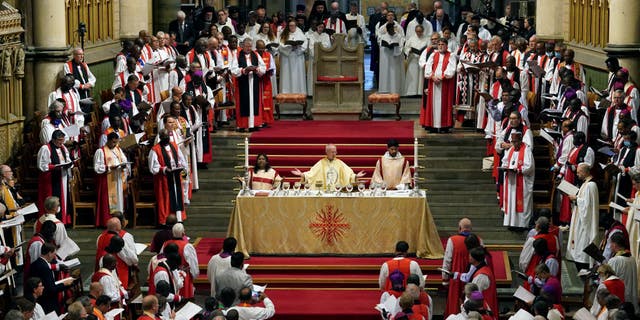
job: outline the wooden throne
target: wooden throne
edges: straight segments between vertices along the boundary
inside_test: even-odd
[[[364,79],[364,45],[361,43],[354,47],[345,45],[345,34],[334,34],[334,40],[331,47],[325,48],[318,43],[315,44],[314,66],[316,77],[314,81],[313,107],[312,111],[313,115],[322,114],[347,114],[360,115],[363,109]]]

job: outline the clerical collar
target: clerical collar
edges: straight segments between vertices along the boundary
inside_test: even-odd
[[[401,159],[403,157],[401,153],[398,150],[395,157],[390,155],[390,154],[387,150],[387,153],[386,151],[383,157],[389,159]]]

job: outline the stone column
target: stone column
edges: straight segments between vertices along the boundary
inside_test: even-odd
[[[564,1],[552,0],[536,0],[536,22],[535,20],[536,35],[538,40],[559,40],[563,39],[563,19],[558,19],[561,15],[562,10],[564,9],[563,4]]]
[[[161,31],[168,32],[169,23],[176,18],[176,14],[179,9],[180,11],[180,2],[173,0],[153,0],[153,26],[154,32]]]
[[[609,25],[609,42],[605,49],[609,56],[617,57],[621,65],[629,70],[631,78],[637,83],[640,81],[640,18],[637,13],[640,11],[640,1],[634,0],[609,0],[609,8],[610,12]]]
[[[35,111],[47,111],[47,101],[49,93],[55,89],[57,76],[62,69],[62,63],[68,59],[69,55],[69,49],[67,46],[65,12],[65,0],[33,0],[33,48],[28,54],[28,58],[33,61],[34,65],[33,71],[34,79],[34,95]]]
[[[152,19],[150,16],[151,0],[137,0],[133,1],[121,0],[119,4],[120,14],[120,39],[133,39],[138,37],[138,32],[143,29],[152,32],[149,28],[152,27],[150,23]]]

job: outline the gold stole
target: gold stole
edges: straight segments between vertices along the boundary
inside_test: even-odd
[[[107,173],[107,186],[110,212],[113,211],[118,210],[118,202],[119,200],[118,191],[116,187],[117,183],[116,181],[118,178],[117,174],[119,174],[122,182],[122,189],[123,195],[126,191],[126,183],[123,167],[118,170],[114,170]],[[110,149],[106,146],[102,149],[105,156],[105,163],[107,168],[116,165],[120,164],[122,161],[122,151],[117,147]]]

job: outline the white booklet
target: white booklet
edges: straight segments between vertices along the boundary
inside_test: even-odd
[[[68,237],[60,244],[60,248],[56,251],[57,256],[61,258],[62,260],[66,260],[66,258],[79,252],[80,250],[79,246],[71,239]]]
[[[68,277],[63,279],[62,279],[55,282],[55,285],[57,285],[61,284],[70,279],[73,280],[75,279],[72,277]]]
[[[19,215],[25,215],[38,212],[38,209],[35,203],[33,203],[20,209],[18,209],[16,213]]]
[[[190,319],[197,314],[203,309],[199,306],[191,302],[189,302],[179,310],[177,311],[175,316],[175,320],[188,320]]]
[[[139,243],[135,243],[136,253],[138,255],[140,255],[147,247],[147,245],[145,244]]]
[[[568,195],[577,195],[579,191],[579,188],[563,179],[559,185],[558,185],[557,189]]]
[[[399,305],[398,300],[395,296],[391,295],[384,301],[384,303],[377,304],[374,308],[382,313],[384,309],[387,313],[393,316],[394,316],[399,312],[401,311]]]
[[[69,137],[76,137],[80,135],[80,129],[78,125],[74,124],[67,127],[63,128],[64,133]]]
[[[117,308],[113,309],[104,314],[105,319],[109,320],[113,320],[117,315],[121,314],[124,310],[123,308]]]
[[[521,286],[519,286],[513,296],[518,299],[530,305],[532,304],[535,298],[535,295],[528,290]]]
[[[625,208],[618,204],[614,202],[610,202],[609,205],[609,207],[619,211],[623,211]]]
[[[574,313],[573,319],[578,320],[594,320],[596,319],[587,309],[583,307]]]
[[[72,268],[80,265],[81,263],[79,259],[80,258],[76,258],[66,261],[59,261],[59,263],[64,265],[68,267],[68,268]]]

